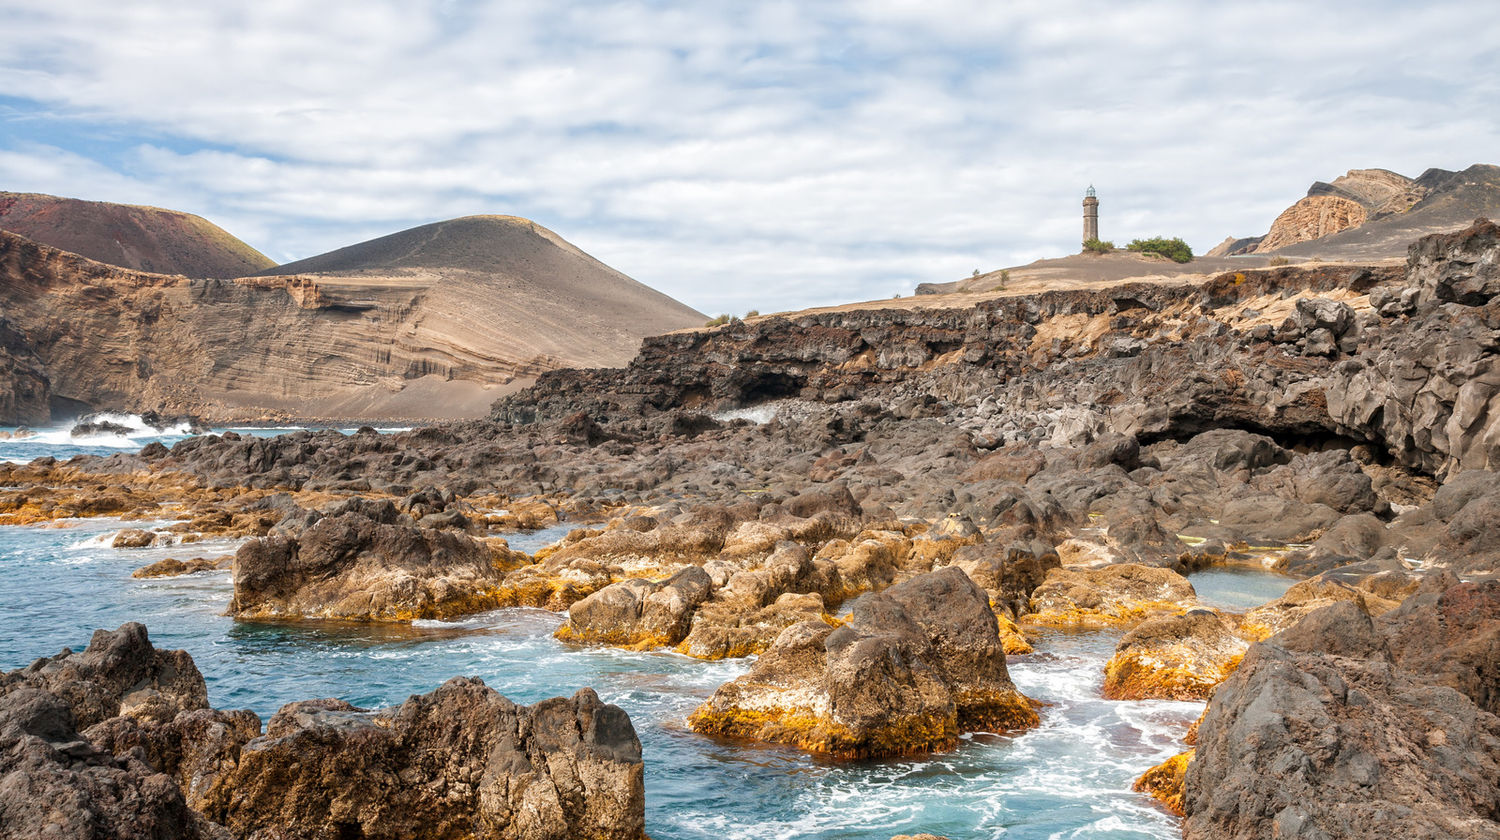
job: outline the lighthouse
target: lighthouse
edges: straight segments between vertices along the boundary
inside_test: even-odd
[[[1083,203],[1083,243],[1087,243],[1091,240],[1099,239],[1098,222],[1098,208],[1099,202],[1096,196],[1095,188],[1091,185],[1087,188]]]

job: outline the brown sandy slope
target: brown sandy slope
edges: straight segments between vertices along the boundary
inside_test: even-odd
[[[156,273],[203,277],[227,278],[251,274],[273,265],[273,261],[212,223],[196,215],[152,207],[86,201],[37,194],[0,192],[0,228],[42,243],[113,265]]]
[[[621,366],[636,354],[641,338],[703,323],[707,316],[599,262],[548,229],[523,218],[505,216],[471,216],[414,228],[264,271],[265,275],[296,275],[313,278],[319,286],[350,300],[404,290],[418,297],[419,311],[410,316],[399,343],[441,367],[449,363],[502,364],[520,376],[560,367]]]
[[[194,280],[115,268],[0,231],[0,311],[12,330],[26,338],[0,366],[0,384],[29,370],[44,370],[48,393],[32,396],[30,422],[43,422],[46,402],[63,398],[101,409],[195,413],[212,422],[266,420],[419,422],[484,416],[494,399],[530,383],[542,371],[565,366],[622,365],[634,355],[644,336],[704,322],[704,316],[604,266],[549,232],[522,220],[481,217],[428,226],[301,263],[326,266],[361,266],[338,273]],[[402,237],[423,247],[387,250]]]

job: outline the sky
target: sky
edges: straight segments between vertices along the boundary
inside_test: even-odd
[[[993,0],[869,0],[865,2],[468,2],[464,0],[257,0],[245,3],[138,0],[0,0],[0,189],[166,207],[204,215],[280,263],[429,222],[482,212],[527,216],[602,261],[707,313],[765,312],[910,294],[915,286],[1078,251],[1083,189],[1097,186],[1103,239],[1181,235],[1201,254],[1227,236],[1257,235],[1312,184],[1355,168],[1382,167],[1409,175],[1500,160],[1500,15],[1455,2],[1004,3]]]

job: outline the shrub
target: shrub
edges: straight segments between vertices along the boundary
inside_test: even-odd
[[[1185,241],[1180,238],[1155,237],[1150,239],[1136,239],[1129,243],[1128,249],[1135,252],[1159,254],[1179,263],[1186,263],[1193,259],[1192,251]]]
[[[758,317],[760,313],[759,314],[758,310],[753,309],[746,312],[745,318],[751,318]]]
[[[1267,265],[1271,267],[1279,267],[1288,265],[1290,262],[1286,257],[1280,256],[1274,256],[1268,261]]]
[[[1115,248],[1113,241],[1104,241],[1097,238],[1092,238],[1083,242],[1083,249],[1086,251],[1103,254],[1112,252]]]
[[[705,323],[705,327],[714,327],[726,324],[730,322],[730,316],[726,314],[721,314]]]

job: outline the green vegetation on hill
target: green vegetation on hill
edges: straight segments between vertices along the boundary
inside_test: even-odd
[[[1159,254],[1179,263],[1185,263],[1193,260],[1193,253],[1187,243],[1180,238],[1155,237],[1148,239],[1135,239],[1127,246],[1130,251]]]
[[[1097,253],[1109,253],[1113,251],[1115,247],[1113,241],[1104,241],[1094,237],[1084,241],[1082,246],[1085,251]]]

